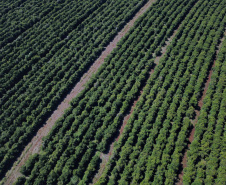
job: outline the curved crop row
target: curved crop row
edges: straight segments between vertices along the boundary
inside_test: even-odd
[[[0,174],[3,176],[11,160],[11,163],[21,151],[40,126],[53,111],[57,105],[87,69],[98,57],[104,48],[125,24],[146,1],[119,1],[101,0],[94,3],[88,3],[88,1],[82,1],[79,3],[86,3],[79,7],[77,12],[73,9],[77,5],[69,6],[58,15],[57,12],[51,17],[54,21],[48,23],[49,19],[43,21],[40,29],[38,27],[32,31],[27,33],[26,38],[6,46],[5,56],[15,60],[15,64],[11,67],[7,67],[12,63],[11,62],[3,64],[1,70],[5,71],[4,75],[1,79],[2,84],[1,113],[0,117],[1,121],[0,130],[1,134],[0,141]],[[56,20],[66,23],[61,27]],[[10,52],[10,47],[13,47],[13,52]],[[69,25],[67,21],[71,21]],[[47,23],[46,29],[44,29]]]
[[[71,106],[65,113],[63,117],[57,121],[54,127],[47,137],[44,139],[43,148],[40,154],[38,161],[33,164],[33,169],[27,172],[28,176],[25,184],[38,184],[42,183],[53,184],[86,184],[91,180],[95,170],[90,166],[97,166],[99,161],[98,158],[99,153],[97,151],[105,151],[110,144],[113,138],[117,132],[123,118],[130,105],[137,97],[148,76],[150,69],[153,65],[152,53],[157,52],[159,47],[163,46],[167,39],[179,25],[187,13],[191,8],[195,1],[164,1],[160,0],[151,7],[148,12],[137,21],[134,28],[120,41],[117,48],[112,52],[93,78],[89,82],[84,90],[72,101]]]
[[[208,71],[215,56],[217,46],[224,31],[226,23],[226,12],[224,8],[226,2],[218,1],[207,1],[199,1],[186,18],[168,49],[166,54],[160,62],[144,89],[143,94],[137,103],[135,109],[124,130],[123,135],[116,144],[114,149],[113,156],[97,184],[175,184],[180,167],[183,152],[187,145],[187,139],[191,125],[190,120],[194,115],[194,107],[197,106]]]
[[[211,79],[209,88],[208,88],[200,114],[198,121],[195,127],[195,133],[194,140],[191,144],[190,148],[188,151],[188,165],[183,172],[185,172],[183,180],[184,184],[226,184],[225,151],[225,140],[226,102],[226,88],[225,90],[226,82],[226,42],[225,40],[220,51],[213,70],[213,74]]]

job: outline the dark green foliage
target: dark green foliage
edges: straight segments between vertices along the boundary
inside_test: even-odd
[[[39,155],[37,154],[33,154],[35,155],[30,156],[28,160],[27,160],[25,165],[21,167],[21,168],[20,172],[26,176],[30,175],[32,169],[33,169],[35,162],[37,162],[39,158]]]
[[[218,44],[224,29],[226,21],[225,16],[226,13],[224,7],[226,2],[218,1],[207,1],[203,0],[198,2],[185,19],[182,24],[171,44],[167,49],[166,54],[156,68],[147,85],[143,90],[143,94],[137,104],[134,112],[126,126],[123,135],[119,140],[114,149],[114,156],[109,163],[97,184],[156,184],[175,184],[179,175],[184,151],[187,147],[189,134],[191,127],[190,119],[194,118],[195,114],[195,108],[198,107],[198,100],[200,99],[205,81],[208,75],[209,69],[213,62],[215,55],[215,49]],[[203,175],[204,166],[205,162],[200,161],[199,168],[203,168],[199,175]],[[190,170],[187,174],[190,175],[195,174],[194,167],[192,164]],[[195,157],[198,151],[194,150],[190,157],[196,162]],[[221,166],[221,183],[224,175],[224,173]],[[209,145],[202,148],[210,151]],[[196,184],[203,180],[197,179]],[[195,143],[199,146],[198,142],[193,143],[195,149]],[[219,106],[214,109],[219,111]],[[208,173],[214,173],[210,169]],[[219,17],[224,17],[224,21]],[[186,184],[191,184],[191,180]],[[201,157],[197,156],[198,160]]]
[[[32,185],[37,184],[77,184],[82,185],[91,183],[101,165],[100,155],[103,160],[109,160],[96,184],[120,184],[124,185],[135,184],[175,184],[180,172],[183,155],[188,145],[188,139],[192,124],[205,83],[208,77],[208,73],[216,57],[216,50],[226,26],[226,1],[218,0],[157,0],[148,11],[135,22],[135,26],[126,34],[96,73],[86,85],[84,90],[73,99],[70,106],[56,123],[50,132],[43,140],[43,145],[40,154],[32,156],[20,170],[25,176],[18,178],[16,184]],[[13,2],[6,0],[0,8],[15,22],[22,23],[2,27],[0,81],[1,108],[0,143],[0,174],[3,176],[7,169],[9,162],[14,160],[63,98],[100,54],[105,47],[125,24],[147,0],[124,0],[72,1],[64,0],[39,2],[40,10],[36,12],[39,16],[31,18],[36,9],[34,6],[19,18],[15,17],[21,13],[12,15],[16,7],[20,5],[29,9],[28,1],[23,2],[19,0]],[[211,81],[198,122],[195,126],[195,138],[189,149],[188,156],[188,166],[185,170],[184,184],[225,184],[226,174],[225,164],[226,160],[225,133],[225,78],[225,66],[226,40],[217,58]],[[137,98],[142,90],[142,95],[139,99],[121,137],[117,141],[114,146],[114,151],[107,155],[110,145],[115,141],[124,118]],[[162,48],[180,24],[179,29],[168,47],[166,52],[150,77],[150,71],[154,66],[154,56],[160,56]],[[0,21],[4,22],[7,16],[3,15]]]
[[[96,151],[107,152],[107,149],[112,142],[119,129],[125,115],[130,108],[132,103],[136,100],[141,90],[146,83],[149,76],[149,72],[153,65],[152,53],[155,53],[157,48],[163,46],[167,38],[168,32],[172,33],[175,26],[181,23],[181,18],[188,12],[195,1],[177,1],[177,3],[170,1],[160,1],[156,2],[150,9],[139,21],[133,29],[119,42],[118,47],[109,56],[93,78],[89,81],[84,90],[72,101],[71,106],[60,120],[56,124],[47,137],[45,137],[42,155],[36,163],[28,179],[25,184],[35,184],[45,182],[56,184],[73,184],[78,182],[81,184],[87,184],[92,178],[97,171],[91,167],[96,165],[98,156],[94,157]],[[169,86],[172,79],[167,75],[167,83],[163,86],[166,90]],[[155,108],[152,112],[156,114],[161,103],[157,103]],[[188,7],[185,11],[180,11],[177,6]],[[164,31],[160,31],[166,24],[170,28]],[[162,91],[159,98],[163,100],[165,91]],[[172,19],[165,18],[166,12],[170,15]],[[127,156],[132,149],[132,147],[125,152]],[[185,66],[181,65],[180,70],[186,70]],[[164,75],[163,78],[159,78],[161,83],[165,80]],[[184,73],[178,72],[178,78]],[[170,73],[174,75],[176,68]],[[122,161],[120,165],[124,165],[126,161]],[[144,131],[143,137],[148,137]],[[166,108],[167,103],[166,101],[163,108]],[[172,93],[175,88],[172,88]],[[95,161],[94,163],[89,161]]]
[[[24,185],[24,184],[26,180],[27,179],[23,176],[19,177],[18,177],[17,181],[12,185]]]
[[[29,1],[21,2],[18,0],[15,3],[8,1],[5,6],[0,6],[7,15],[3,15],[0,20],[2,24],[1,31],[1,50],[0,58],[1,62],[0,67],[0,81],[1,85],[0,90],[0,118],[1,122],[0,129],[0,179],[10,166],[9,162],[13,162],[40,127],[55,109],[60,102],[87,70],[92,63],[97,59],[104,48],[133,15],[142,7],[146,0],[124,1],[99,0],[94,2],[93,1],[63,0],[54,1],[50,0],[44,1]],[[66,124],[69,128],[69,124],[72,120],[68,119]],[[20,6],[16,8],[16,4]],[[5,21],[8,17],[9,21]]]
[[[183,182],[185,184],[197,183],[206,184],[225,184],[226,182],[225,153],[226,149],[225,144],[225,138],[226,104],[226,88],[225,90],[226,82],[226,39],[223,43],[217,58],[210,83],[210,85],[206,93],[206,96],[203,101],[204,103],[202,108],[200,114],[195,131],[195,137],[188,152],[188,165],[185,169],[185,172]]]

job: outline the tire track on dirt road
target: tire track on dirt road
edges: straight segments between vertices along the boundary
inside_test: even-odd
[[[194,139],[195,131],[195,125],[197,124],[201,109],[202,109],[203,104],[203,100],[204,100],[210,83],[213,72],[213,68],[214,68],[217,57],[224,40],[225,40],[226,34],[226,30],[223,37],[220,41],[220,43],[216,51],[216,57],[210,70],[208,75],[207,80],[204,87],[202,96],[198,103],[199,110],[195,110],[195,112],[196,116],[195,116],[194,120],[191,121],[193,125],[193,127],[189,135],[189,143],[187,149],[185,150],[184,157],[183,155],[181,166],[182,164],[182,170],[178,177],[179,179],[177,185],[183,185],[183,182],[184,168],[188,167],[187,166],[187,152],[190,146],[190,145]]]
[[[4,178],[2,182],[6,181],[5,182],[5,185],[9,185],[14,184],[12,183],[16,181],[16,179],[22,175],[19,171],[20,171],[21,166],[23,166],[28,158],[33,154],[41,152],[40,151],[43,137],[47,136],[51,129],[54,125],[57,120],[63,115],[65,110],[69,108],[71,100],[75,97],[85,88],[85,84],[89,81],[93,74],[95,74],[99,68],[104,62],[104,59],[112,52],[114,48],[116,48],[117,44],[121,39],[123,37],[128,33],[130,29],[134,24],[135,22],[156,0],[149,0],[136,14],[124,27],[117,35],[114,39],[105,49],[101,54],[100,56],[93,64],[85,74],[81,77],[81,79],[74,87],[71,91],[61,103],[42,127],[38,130],[37,134],[33,137],[31,141],[25,148],[12,167],[7,173],[5,178]]]
[[[135,108],[136,104],[139,100],[142,95],[143,91],[143,90],[141,90],[139,95],[137,99],[134,101],[129,112],[129,113],[124,116],[123,122],[119,131],[119,134],[115,140],[110,146],[110,148],[107,154],[102,153],[100,154],[100,158],[102,161],[100,165],[100,167],[96,175],[94,176],[93,181],[91,184],[92,185],[94,185],[100,178],[103,172],[105,167],[107,164],[109,160],[113,155],[114,143],[118,141],[120,137],[123,133],[123,131],[127,123]],[[181,25],[173,32],[173,34],[165,43],[165,47],[164,45],[161,49],[161,53],[163,53],[159,56],[155,57],[154,64],[155,64],[154,68],[152,68],[149,73],[149,78],[150,78],[154,71],[154,69],[159,63],[160,59],[163,57],[167,50],[167,48],[170,44],[172,40],[175,36]],[[143,89],[145,87],[141,88]],[[153,54],[154,56],[154,53]]]

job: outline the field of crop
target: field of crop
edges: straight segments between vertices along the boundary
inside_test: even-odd
[[[116,185],[183,184],[187,185],[226,184],[226,24],[226,0],[98,0],[94,1],[88,0],[48,0],[44,1],[36,0],[5,0],[0,3],[0,32],[0,108],[0,184],[33,185],[70,185],[79,184]]]

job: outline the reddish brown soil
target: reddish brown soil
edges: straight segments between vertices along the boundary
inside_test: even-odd
[[[95,176],[93,180],[93,181],[92,185],[96,183],[99,179],[101,176],[108,161],[112,156],[113,149],[114,147],[114,143],[116,142],[114,142],[110,145],[110,149],[108,153],[109,154],[105,154],[101,153],[100,157],[102,161],[98,172]],[[137,102],[138,102],[141,96],[143,91],[142,92],[141,90],[140,95],[137,100],[135,100],[128,115],[125,116],[123,122],[123,123],[120,129],[120,133],[116,139],[115,141],[118,141],[123,132],[124,129],[129,119],[133,112]],[[157,65],[158,65],[161,58],[163,57],[167,50],[167,45],[168,47],[170,43],[176,34],[180,26],[176,29],[171,37],[169,38],[164,47],[162,47],[161,54],[162,52],[161,56],[157,56],[155,59],[154,63]],[[149,73],[150,77],[148,78],[150,78],[154,71],[154,69],[151,69]],[[154,56],[154,53],[153,54]]]
[[[137,100],[135,100],[128,115],[125,116],[123,122],[123,123],[120,129],[120,133],[118,137],[117,136],[116,141],[118,141],[123,132],[126,125],[129,119],[133,112],[137,102],[139,101],[141,94],[142,96],[143,91],[140,91],[140,94]]]
[[[101,152],[100,157],[102,161],[100,165],[100,167],[97,174],[95,176],[93,180],[93,183],[91,184],[95,184],[98,181],[102,174],[107,163],[112,156],[113,152],[114,146],[115,141],[118,141],[123,132],[124,129],[130,117],[133,112],[137,102],[138,102],[140,97],[142,93],[142,92],[141,90],[140,95],[137,100],[134,101],[133,106],[132,106],[130,111],[129,114],[127,114],[124,118],[123,123],[120,129],[120,133],[114,142],[112,142],[111,146],[110,144],[110,149],[108,153],[106,154],[102,153]]]
[[[200,113],[201,107],[202,109],[203,103],[203,101],[206,95],[207,89],[208,89],[211,78],[213,72],[213,68],[215,64],[215,60],[214,63],[210,71],[209,70],[209,75],[203,91],[203,94],[201,98],[198,103],[199,108],[200,110],[195,110],[196,115],[194,120],[191,120],[191,121],[193,125],[192,131],[191,132],[189,136],[189,143],[187,148],[191,147],[190,146],[190,144],[194,139],[195,129],[195,125],[197,124]],[[187,167],[187,151],[186,149],[181,165],[182,163],[182,165],[183,170],[185,168]],[[183,179],[184,171],[182,170],[180,174],[179,175],[179,183],[178,181],[177,185],[183,185]]]
[[[187,148],[191,147],[190,146],[190,142],[191,144],[194,139],[195,131],[195,125],[197,124],[200,113],[201,107],[202,109],[203,103],[203,101],[206,95],[207,89],[208,89],[211,78],[213,72],[213,68],[215,64],[215,60],[214,63],[210,71],[209,70],[209,74],[207,82],[206,81],[202,96],[198,103],[199,108],[200,110],[195,110],[195,113],[196,115],[194,120],[191,120],[191,121],[193,125],[192,131],[191,132],[189,136],[189,143]],[[185,168],[187,167],[187,153],[188,149],[187,149],[184,154],[182,161],[182,167],[183,169]],[[183,185],[183,180],[184,170],[183,170],[182,170],[180,174],[179,175],[179,183],[178,181],[177,185]]]
[[[189,137],[189,141],[190,143],[194,140],[195,128],[194,126],[191,132]],[[190,144],[189,145],[190,147]],[[187,164],[186,163],[186,165],[187,165]]]
[[[206,81],[202,96],[198,103],[199,108],[200,110],[195,110],[196,116],[194,120],[191,120],[192,124],[193,124],[193,128],[189,136],[189,143],[187,148],[191,147],[190,146],[190,144],[194,139],[195,129],[195,125],[197,124],[201,109],[203,105],[203,101],[206,95],[206,93],[208,89],[211,79],[212,73],[213,73],[213,69],[215,65],[216,60],[214,60],[214,62],[209,73],[207,81]],[[186,168],[187,166],[187,150],[186,150],[181,164],[182,164],[183,169]],[[184,171],[182,170],[180,174],[179,175],[179,183],[178,181],[177,185],[183,185],[183,179]],[[226,38],[224,37],[221,40],[220,44],[216,52],[216,56],[217,56],[222,45],[223,41]],[[225,31],[224,35],[225,37],[226,36],[226,32]]]
[[[57,119],[59,119],[63,114],[66,109],[70,106],[69,103],[74,97],[84,89],[84,86],[94,73],[96,73],[98,69],[102,64],[103,63],[105,58],[111,53],[114,48],[116,48],[117,44],[120,40],[129,30],[134,24],[134,23],[152,4],[156,0],[151,0],[146,3],[134,17],[131,21],[129,21],[125,27],[118,34],[114,39],[105,49],[100,56],[90,68],[86,74],[84,74],[80,81],[76,85],[63,101],[56,109],[43,127],[39,129],[39,130],[32,140],[26,147],[11,169],[10,169],[6,175],[5,180],[5,185],[11,185],[21,175],[19,171],[22,165],[24,165],[29,156],[35,153],[39,153],[42,143],[42,138],[47,135],[55,123]],[[106,158],[108,162],[109,157],[104,157],[104,153],[102,158]],[[112,144],[112,148],[113,150],[113,146]]]
[[[200,110],[195,110],[196,115],[194,120],[191,120],[191,121],[193,125],[192,131],[191,132],[189,136],[189,143],[187,148],[191,147],[190,146],[190,144],[194,139],[195,129],[195,125],[197,124],[200,113],[201,107],[202,109],[203,103],[203,101],[206,95],[207,90],[210,82],[213,70],[212,69],[214,66],[215,64],[215,60],[214,63],[211,69],[209,72],[209,74],[207,82],[205,84],[204,91],[203,89],[203,94],[201,98],[198,103],[199,108]],[[186,150],[182,160],[182,166],[183,170],[185,168],[187,167],[187,150]],[[182,170],[180,174],[179,175],[179,183],[178,181],[177,185],[183,185],[183,179],[184,171]]]
[[[193,127],[189,137],[189,141],[188,148],[190,147],[190,143],[194,140],[195,128],[196,127]],[[185,167],[186,169],[187,165],[187,149],[183,157],[182,161],[181,165],[182,164],[184,170]],[[184,171],[182,170],[180,174],[179,175],[179,183],[178,181],[177,185],[183,185],[183,179]],[[196,115],[197,118],[198,120],[199,112],[197,117]]]
[[[210,83],[212,74],[213,73],[213,69],[215,65],[216,60],[215,60],[210,71],[209,70],[209,75],[206,83],[204,88],[203,95],[198,103],[198,106],[200,107],[200,111],[202,106],[203,106],[203,102],[204,98],[206,95],[206,93]]]

